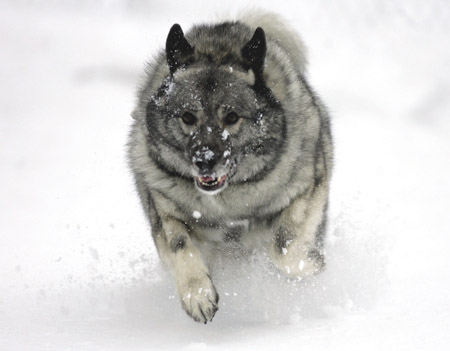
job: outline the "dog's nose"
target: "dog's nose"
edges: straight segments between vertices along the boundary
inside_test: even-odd
[[[216,157],[214,156],[210,156],[210,157],[202,159],[198,159],[195,161],[195,165],[197,166],[201,173],[206,174],[211,172],[216,165],[217,163]]]

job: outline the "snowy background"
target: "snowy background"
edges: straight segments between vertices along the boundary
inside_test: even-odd
[[[450,57],[450,3],[446,1],[387,1],[234,1],[163,1],[126,0],[106,1],[17,1],[0,1],[0,350],[376,350],[447,350],[450,343]],[[172,282],[161,267],[126,166],[125,145],[135,99],[134,94],[144,63],[163,45],[171,24],[178,22],[186,29],[195,22],[207,21],[253,4],[282,14],[301,34],[309,49],[309,80],[331,109],[336,149],[336,164],[332,186],[327,246],[328,270],[319,276],[299,282],[286,280],[275,273],[262,255],[238,263],[232,260],[216,267],[214,277],[221,297],[219,310],[212,324],[199,325],[191,321],[180,308]]]

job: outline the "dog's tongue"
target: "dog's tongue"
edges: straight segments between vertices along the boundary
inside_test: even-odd
[[[217,179],[209,176],[203,176],[205,177],[200,177],[201,181],[205,183],[215,181],[213,180]]]

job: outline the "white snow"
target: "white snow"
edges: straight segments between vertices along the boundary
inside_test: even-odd
[[[309,49],[309,82],[327,103],[332,116],[336,155],[330,202],[330,219],[326,244],[327,270],[318,276],[298,280],[285,278],[271,266],[265,254],[257,252],[245,259],[218,255],[211,274],[220,295],[219,310],[211,325],[194,324],[182,311],[173,282],[161,267],[126,164],[125,147],[136,90],[146,60],[163,46],[171,24],[180,23],[185,31],[196,21],[210,21],[215,13],[238,11],[242,1],[232,0],[221,4],[203,0],[184,3],[119,0],[108,2],[75,1],[55,2],[17,0],[0,2],[0,231],[0,350],[280,350],[447,350],[450,343],[450,261],[447,256],[450,245],[450,137],[450,41],[450,7],[447,1],[302,1],[273,2],[266,0],[246,2],[277,11],[286,17],[302,35]]]
[[[229,135],[229,131],[226,129],[224,129],[222,133],[222,140],[224,140],[224,141],[228,139],[230,134]]]
[[[202,214],[198,211],[193,211],[193,212],[192,216],[196,219],[197,219],[201,218]]]
[[[200,161],[208,161],[214,158],[215,156],[214,152],[207,147],[208,146],[204,146],[201,148],[202,149],[195,152],[195,156],[192,157],[193,162]]]

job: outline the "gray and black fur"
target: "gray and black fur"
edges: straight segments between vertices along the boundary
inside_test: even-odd
[[[328,113],[303,76],[306,63],[302,41],[277,17],[269,13],[237,21],[195,26],[185,35],[179,25],[174,25],[169,32],[165,48],[148,67],[145,81],[140,90],[129,141],[129,159],[143,207],[151,223],[152,233],[160,256],[174,276],[183,308],[194,320],[205,323],[211,321],[218,308],[218,295],[210,277],[207,258],[209,248],[231,242],[235,245],[266,247],[275,266],[289,276],[302,277],[320,272],[324,269],[323,242],[326,225],[326,213],[333,154]]]

